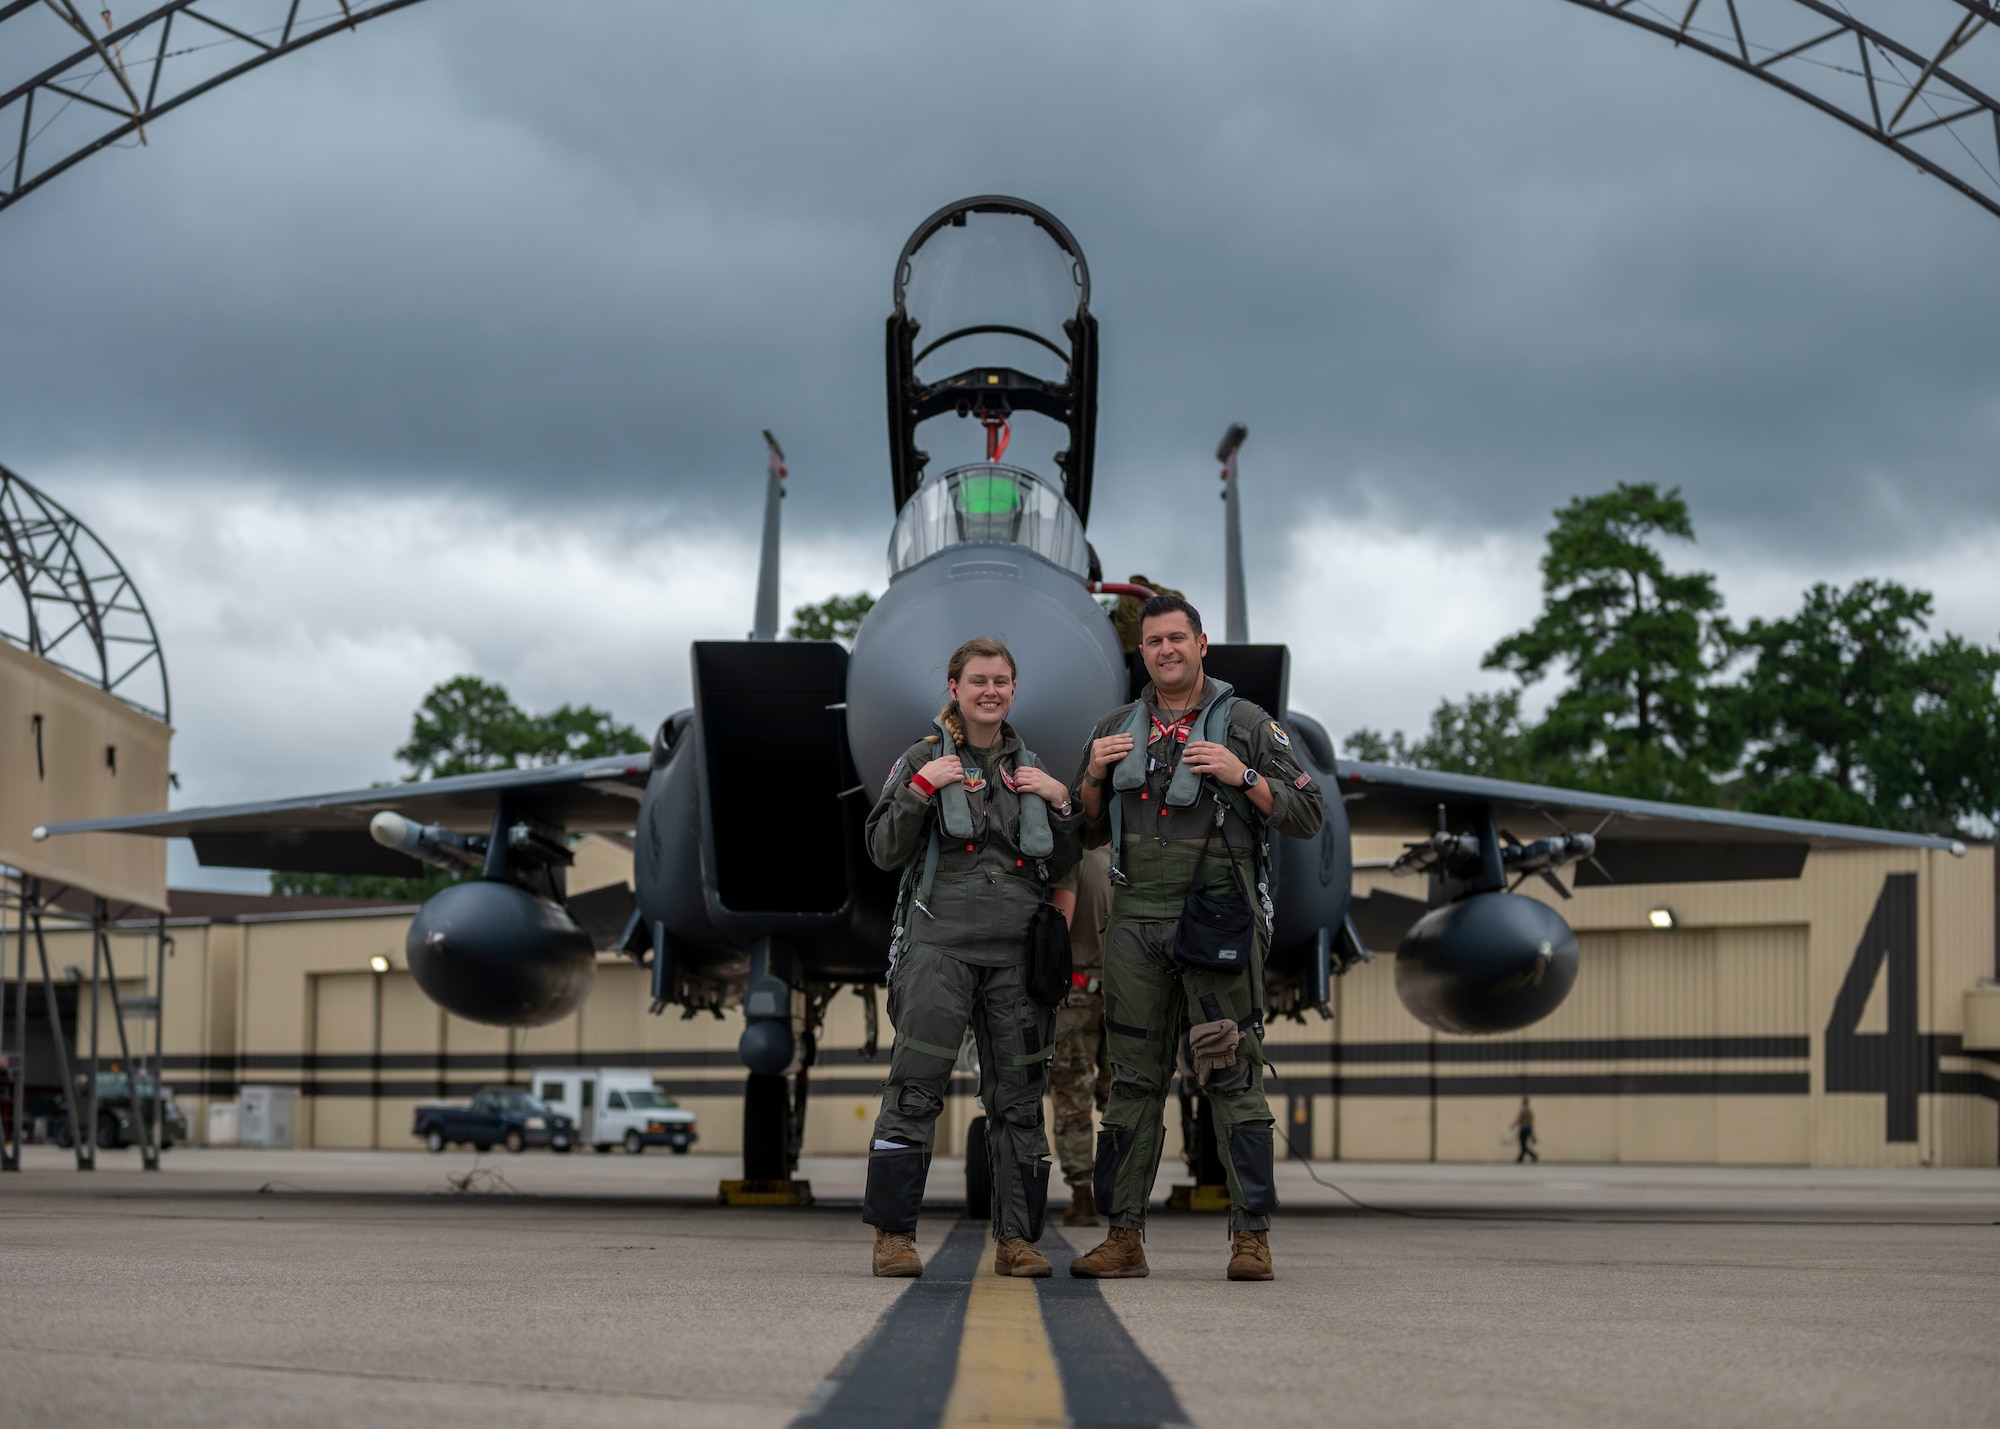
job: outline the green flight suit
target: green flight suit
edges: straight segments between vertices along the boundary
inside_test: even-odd
[[[939,1115],[965,1031],[970,1025],[979,1051],[981,1097],[986,1109],[995,1237],[1039,1238],[1046,1198],[1048,1143],[1042,1108],[1048,1061],[1053,1053],[1052,1011],[1032,1001],[1026,990],[1027,924],[1051,887],[1080,858],[1081,813],[1065,819],[1048,809],[1054,849],[1040,867],[1020,849],[1021,800],[1008,785],[1023,750],[1012,729],[1003,725],[1001,744],[996,751],[956,750],[966,767],[974,837],[964,842],[943,833],[927,912],[912,906],[907,916],[908,944],[891,966],[887,1003],[895,1037],[882,1104],[871,1141],[869,1190],[864,1199],[864,1221],[886,1231],[914,1230]],[[939,755],[937,736],[914,743],[895,764],[866,823],[867,849],[877,867],[899,870],[915,860],[920,871],[936,816],[935,800],[912,784],[914,773]]]
[[[1186,742],[1152,727],[1144,786],[1119,794],[1107,780],[1099,814],[1083,831],[1086,847],[1104,846],[1111,838],[1110,799],[1120,798],[1123,841],[1119,861],[1126,883],[1114,886],[1102,984],[1113,1077],[1097,1148],[1094,1191],[1098,1207],[1115,1227],[1142,1228],[1163,1147],[1164,1107],[1180,1044],[1190,1024],[1228,1017],[1245,1028],[1234,1066],[1212,1074],[1206,1087],[1231,1196],[1230,1230],[1266,1230],[1276,1202],[1272,1178],[1274,1119],[1265,1096],[1261,1033],[1264,959],[1269,939],[1269,911],[1258,886],[1258,852],[1266,826],[1279,835],[1303,838],[1317,834],[1324,817],[1324,794],[1299,765],[1283,728],[1257,705],[1240,698],[1230,711],[1226,745],[1269,784],[1275,804],[1267,821],[1239,790],[1222,794],[1223,823],[1216,828],[1218,787],[1205,778],[1193,807],[1172,808],[1165,799]],[[1184,967],[1171,956],[1176,929],[1204,841],[1213,833],[1201,877],[1209,890],[1237,886],[1258,909],[1256,947],[1249,967],[1239,974]],[[1126,730],[1135,706],[1127,704],[1107,715],[1090,734],[1091,741]],[[1141,698],[1159,724],[1168,724],[1150,684]],[[1219,691],[1207,680],[1197,707],[1206,707]],[[1088,743],[1075,788],[1088,770]]]

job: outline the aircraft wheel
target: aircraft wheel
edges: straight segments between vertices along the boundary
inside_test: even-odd
[[[435,1155],[444,1152],[447,1147],[447,1142],[441,1131],[434,1127],[427,1132],[425,1139],[426,1149]]]
[[[635,1130],[628,1130],[623,1139],[624,1150],[629,1155],[637,1156],[643,1153],[645,1149],[644,1138]]]
[[[986,1116],[974,1118],[968,1129],[965,1156],[965,1169],[967,1217],[977,1219],[991,1218],[992,1189]]]
[[[508,1153],[518,1155],[523,1153],[526,1148],[526,1142],[523,1134],[519,1128],[509,1128],[505,1135],[503,1144]]]
[[[789,1177],[788,1149],[790,1110],[788,1080],[785,1076],[751,1073],[746,1078],[743,1117],[743,1176],[749,1180],[783,1180]]]

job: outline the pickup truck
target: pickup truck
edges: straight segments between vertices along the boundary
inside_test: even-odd
[[[160,1150],[189,1140],[189,1128],[185,1114],[177,1104],[171,1086],[164,1090],[164,1115],[155,1110],[158,1102],[150,1075],[140,1074],[137,1087],[139,1106],[135,1109],[133,1078],[121,1069],[101,1072],[98,1083],[98,1148],[112,1150],[138,1144],[142,1133],[137,1119],[142,1113],[151,1121],[156,1115]],[[53,1098],[56,1109],[49,1122],[55,1144],[68,1149],[74,1142],[74,1128],[59,1096]],[[87,1072],[76,1076],[78,1108],[89,1108],[90,1084]]]
[[[488,1088],[477,1091],[468,1106],[429,1104],[414,1108],[412,1130],[433,1154],[443,1152],[448,1145],[468,1143],[483,1153],[498,1144],[517,1155],[530,1146],[545,1146],[564,1154],[575,1144],[572,1119],[551,1111],[540,1099],[518,1088]]]

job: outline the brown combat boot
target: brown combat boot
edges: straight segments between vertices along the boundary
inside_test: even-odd
[[[908,1233],[897,1233],[878,1229],[872,1255],[873,1274],[877,1277],[894,1278],[919,1278],[923,1273],[922,1261],[914,1249],[913,1236]]]
[[[1094,1205],[1094,1197],[1091,1183],[1086,1181],[1072,1187],[1072,1199],[1061,1223],[1066,1226],[1096,1226],[1102,1223]]]
[[[1040,1278],[1052,1275],[1052,1264],[1040,1253],[1032,1243],[1022,1238],[1008,1237],[996,1241],[993,1268],[994,1274],[1001,1276]]]
[[[1274,1279],[1273,1265],[1268,1240],[1268,1232],[1261,1230],[1243,1230],[1232,1233],[1232,1254],[1227,1267],[1226,1277],[1232,1281],[1270,1281]]]
[[[1142,1234],[1136,1229],[1113,1227],[1100,1245],[1085,1255],[1073,1260],[1070,1266],[1070,1275],[1079,1278],[1144,1278],[1150,1273],[1144,1253]]]

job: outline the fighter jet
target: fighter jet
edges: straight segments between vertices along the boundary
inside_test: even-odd
[[[536,1027],[571,1014],[589,992],[597,948],[617,947],[651,968],[652,1009],[742,1010],[744,1177],[777,1182],[792,1174],[826,1007],[838,988],[884,981],[896,878],[872,867],[863,850],[863,819],[895,758],[941,707],[947,654],[974,634],[1005,639],[1023,671],[1013,720],[1027,745],[1065,773],[1095,720],[1143,684],[1097,596],[1131,589],[1105,584],[1090,537],[1099,334],[1083,250],[1054,214],[1020,199],[982,195],[945,206],[919,224],[896,259],[886,352],[892,526],[887,593],[861,624],[851,656],[840,644],[776,638],[776,511],[783,456],[772,442],[758,628],[753,639],[693,644],[693,704],[662,722],[649,751],[622,757],[271,802],[53,825],[46,836],[102,831],[190,839],[204,865],[346,873],[415,874],[426,863],[464,875],[421,905],[408,929],[407,962],[420,987],[443,1008],[478,1023]],[[1532,1025],[1560,1005],[1578,976],[1577,940],[1557,910],[1517,890],[1533,878],[1568,899],[1575,883],[1798,877],[1808,849],[1862,844],[1952,847],[1933,837],[1676,806],[1339,759],[1324,725],[1290,705],[1286,646],[1213,642],[1206,668],[1280,719],[1304,768],[1332,794],[1323,830],[1311,840],[1275,840],[1267,990],[1275,1014],[1326,1008],[1334,976],[1395,945],[1398,990],[1412,1014],[1442,1032],[1497,1033]],[[636,888],[565,895],[570,835],[634,831]],[[1423,898],[1352,897],[1353,832],[1407,838],[1395,869],[1424,878]],[[937,470],[917,438],[972,444],[966,461]],[[1040,471],[1008,455],[1044,436],[1061,443]]]

